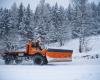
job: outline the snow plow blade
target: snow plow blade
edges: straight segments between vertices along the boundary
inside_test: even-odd
[[[72,61],[72,56],[73,50],[69,50],[59,49],[48,49],[48,52],[46,54],[48,61],[49,62],[67,62]]]

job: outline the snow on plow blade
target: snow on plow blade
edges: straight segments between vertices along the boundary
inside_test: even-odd
[[[49,62],[63,62],[72,61],[72,56],[73,50],[69,50],[59,49],[48,49],[48,52],[46,54],[48,61]]]

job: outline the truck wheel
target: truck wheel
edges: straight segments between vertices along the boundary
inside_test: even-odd
[[[34,64],[38,65],[42,65],[47,64],[47,60],[46,57],[42,56],[43,55],[36,54],[35,56],[34,54],[33,62],[34,60]]]
[[[13,64],[14,61],[12,60],[5,60],[5,64]]]
[[[15,63],[17,64],[21,64],[22,62],[22,58],[17,56],[15,59]]]
[[[13,60],[12,56],[6,56],[5,59],[5,64],[13,64],[14,60]]]
[[[21,64],[22,62],[22,60],[15,60],[16,65],[17,64]]]

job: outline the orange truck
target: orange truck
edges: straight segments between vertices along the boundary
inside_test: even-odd
[[[5,64],[15,64],[13,63],[17,64],[21,64],[23,61],[28,60],[26,61],[31,60],[33,61],[33,64],[40,65],[44,65],[49,63],[47,62],[59,62],[68,61],[72,61],[72,55],[73,51],[71,50],[56,49],[40,49],[35,46],[34,47],[32,41],[28,41],[28,43],[26,45],[26,49],[24,51],[20,51],[8,52],[3,53],[2,55],[5,62]]]

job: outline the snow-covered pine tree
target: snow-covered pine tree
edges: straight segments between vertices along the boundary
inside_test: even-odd
[[[35,29],[36,34],[37,38],[39,38],[43,44],[44,44],[47,38],[46,37],[48,30],[47,32],[48,28],[47,29],[48,25],[47,22],[48,24],[48,18],[46,18],[49,16],[49,12],[46,2],[45,4],[45,0],[41,0],[39,5],[37,6],[34,17],[34,22],[36,23],[34,23],[36,28]],[[48,16],[47,15],[48,13]]]
[[[18,16],[18,9],[16,3],[14,3],[11,8],[10,11],[10,16],[9,21],[10,19],[9,24],[11,25],[9,25],[11,28],[10,36],[11,38],[11,44],[13,49],[17,49],[19,42],[20,41],[19,36],[20,36],[18,32],[18,24],[17,26],[18,22],[18,18],[17,20]]]
[[[91,17],[89,18],[90,22],[90,26],[87,27],[87,30],[84,31],[86,31],[86,35],[84,36],[96,35],[97,33],[97,18],[96,20],[97,16],[97,7],[95,3],[93,1],[92,3],[87,5],[87,9],[88,17]]]
[[[87,27],[89,27],[91,23],[90,22],[90,18],[87,12],[87,0],[73,0],[74,14],[75,15],[73,20],[75,31],[74,35],[75,33],[79,38],[79,52],[81,53],[85,51],[85,41],[86,37],[85,39],[86,35],[87,31],[86,33],[87,29]]]
[[[67,21],[64,8],[61,6],[60,6],[58,10],[58,25],[56,29],[59,29],[57,31],[58,41],[60,44],[60,46],[64,45],[65,40],[69,40],[68,39],[69,34],[66,33],[69,33],[68,26],[66,25]]]
[[[3,28],[3,24],[2,20],[3,14],[3,9],[1,7],[0,12],[0,41],[1,39],[2,36],[1,36],[3,32],[2,30]]]
[[[21,28],[21,26],[20,26],[22,23],[23,18],[24,14],[24,7],[22,3],[21,3],[18,9],[18,17],[17,15],[18,22],[17,27],[18,25],[18,30],[22,29]]]
[[[65,17],[61,15],[63,15],[63,13],[62,11],[61,13],[62,9],[61,7],[59,10],[58,5],[56,2],[55,6],[52,7],[52,24],[54,28],[53,27],[54,31],[54,36],[53,36],[55,40],[56,41],[60,43],[60,47],[62,44],[62,32],[61,34],[63,27],[62,29],[63,19],[62,17]]]
[[[100,1],[97,6],[97,17],[96,20],[97,18],[98,29],[97,27],[98,31],[98,34],[100,34]]]
[[[70,4],[69,3],[68,9],[66,9],[65,13],[66,11],[66,21],[65,19],[66,23],[65,21],[66,31],[66,39],[68,40],[72,39],[73,36],[72,35],[73,27],[72,22],[72,18],[73,10]]]
[[[10,12],[8,9],[4,9],[3,11],[2,20],[2,29],[1,27],[2,32],[1,37],[2,35],[2,41],[4,42],[1,42],[5,44],[6,51],[7,50],[11,50],[12,45],[11,44],[12,38],[11,34],[12,30],[11,31],[12,28],[10,22],[10,15],[11,17]]]
[[[50,29],[52,25],[51,17],[52,17],[51,13],[51,9],[50,5],[46,3],[45,5],[45,9],[43,10],[45,10],[44,15],[44,20],[45,32],[46,33],[45,38],[45,44],[49,44],[49,43],[51,39],[50,34],[51,36],[50,31]]]
[[[22,37],[26,40],[35,38],[34,37],[34,27],[33,18],[33,14],[30,8],[30,7],[29,3],[26,9],[24,9],[24,12],[21,24],[20,27],[21,25],[21,33]]]

